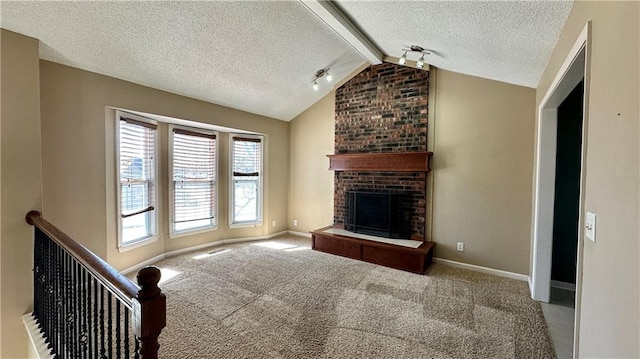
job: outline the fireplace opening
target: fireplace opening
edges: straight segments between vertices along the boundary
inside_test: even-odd
[[[346,196],[346,208],[344,224],[345,229],[352,232],[396,239],[409,239],[411,235],[411,195],[403,193],[356,191],[347,191]]]

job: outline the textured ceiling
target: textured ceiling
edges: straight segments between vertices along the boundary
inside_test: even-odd
[[[330,28],[327,20],[315,15],[308,6],[298,1],[144,1],[16,2],[1,0],[0,5],[0,27],[40,39],[40,58],[218,104],[288,121],[328,93],[332,87],[321,81],[318,93],[311,89],[311,79],[316,70],[329,67],[337,82],[366,62],[348,41],[351,36],[339,35]],[[453,71],[530,87],[536,86],[571,8],[572,1],[337,1],[338,7],[385,55],[399,57],[403,45],[418,45],[434,50],[427,60],[431,65]]]
[[[417,45],[434,51],[425,60],[433,66],[457,72],[529,87],[536,87],[572,7],[573,1],[357,1],[338,0],[337,5],[386,55],[400,57],[402,46]],[[417,60],[418,55],[409,55],[409,59]]]
[[[290,120],[330,91],[331,87],[322,83],[318,93],[311,89],[311,80],[316,70],[330,66],[333,78],[342,79],[366,61],[349,45],[322,22],[301,3],[296,1],[282,2],[183,2],[177,1],[163,2],[14,2],[2,1],[0,23],[3,28],[40,39],[40,58],[179,94],[283,120]]]

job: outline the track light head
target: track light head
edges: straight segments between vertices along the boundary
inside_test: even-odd
[[[405,50],[403,54],[399,59],[398,64],[403,65],[406,63],[407,55],[407,51]]]
[[[313,80],[313,82],[312,87],[314,91],[318,91],[319,87],[319,86],[316,80]]]
[[[422,69],[424,66],[424,53],[419,59],[416,64],[416,67]]]
[[[333,79],[332,75],[327,71],[325,77],[326,77],[326,81],[329,82],[331,82]]]

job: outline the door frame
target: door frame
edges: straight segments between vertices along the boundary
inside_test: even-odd
[[[581,158],[578,233],[574,335],[574,358],[578,357],[579,326],[582,285],[582,267],[584,238],[582,224],[585,218],[584,197],[586,166],[588,115],[588,105],[590,81],[590,53],[591,23],[587,22],[564,61],[537,109],[538,119],[535,176],[532,246],[533,251],[531,281],[530,287],[532,298],[539,301],[549,302],[550,296],[555,186],[558,107],[580,81],[584,79],[582,141]]]

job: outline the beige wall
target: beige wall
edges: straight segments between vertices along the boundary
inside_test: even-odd
[[[592,20],[591,45],[588,50],[591,56],[590,81],[588,85],[587,150],[586,157],[585,210],[597,214],[596,243],[586,240],[584,246],[582,292],[581,297],[579,355],[584,358],[640,358],[639,242],[640,238],[639,184],[640,140],[640,56],[640,4],[636,2],[588,2],[576,1],[537,89],[537,104],[539,104],[580,32],[588,21]]]
[[[41,209],[42,203],[41,152],[40,127],[38,41],[6,30],[1,30],[1,81],[0,140],[1,194],[0,207],[2,211],[0,216],[1,278],[0,296],[1,300],[1,347],[0,358],[21,358],[27,355],[28,342],[21,316],[31,310],[32,296],[32,282],[31,273],[32,265],[33,229],[24,222],[25,214],[32,209]]]
[[[165,252],[230,238],[262,236],[286,230],[289,140],[288,123],[281,121],[195,100],[89,72],[45,61],[40,61],[44,199],[44,215],[68,234],[82,242],[117,268],[124,269]],[[172,239],[168,237],[167,211],[168,175],[166,160],[160,164],[159,199],[161,219],[160,238],[157,242],[122,253],[117,250],[115,178],[114,119],[111,107],[128,109],[254,132],[266,135],[265,158],[264,224],[258,228],[228,229],[228,163],[224,159],[228,154],[228,143],[225,136],[221,136],[220,152],[219,207],[219,228],[215,231]],[[160,126],[161,151],[166,152],[167,126]],[[278,221],[277,227],[271,227],[271,220]]]
[[[527,88],[451,72],[438,69],[436,73],[435,123],[430,126],[430,131],[435,131],[433,147],[433,179],[434,183],[432,240],[436,242],[435,256],[446,259],[523,274],[529,274],[529,261],[533,148],[535,90]],[[464,252],[456,252],[456,242],[465,242]]]
[[[326,155],[334,153],[335,91],[331,91],[330,93],[290,122],[290,170],[288,206],[288,225],[291,230],[301,232],[306,232],[331,225],[333,221],[334,172],[329,170],[329,161]],[[294,220],[298,220],[298,226],[293,225]]]

